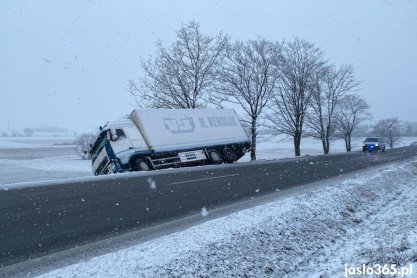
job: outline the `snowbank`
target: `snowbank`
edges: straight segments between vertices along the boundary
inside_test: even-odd
[[[341,182],[335,182],[312,192],[306,192],[299,195],[241,211],[218,219],[208,221],[200,225],[135,246],[101,256],[44,274],[42,278],[55,277],[234,277],[344,277],[344,263],[354,267],[364,263],[372,264],[387,262],[403,265],[417,262],[417,232],[415,228],[417,217],[417,161],[381,167],[378,171],[370,170],[357,177]]]

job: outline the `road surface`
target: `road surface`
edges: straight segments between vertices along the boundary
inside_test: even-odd
[[[237,201],[272,192],[281,191],[301,185],[362,169],[375,165],[407,159],[417,154],[417,148],[404,147],[381,153],[353,153],[292,159],[185,168],[141,173],[132,173],[89,178],[71,179],[53,182],[11,185],[0,191],[0,265],[5,266],[21,261],[108,237],[122,232],[149,226],[200,211],[204,207],[209,208],[232,203]]]

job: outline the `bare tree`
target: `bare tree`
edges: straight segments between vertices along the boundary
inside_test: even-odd
[[[220,71],[218,89],[222,92],[224,96],[222,100],[237,104],[241,106],[245,112],[245,121],[250,125],[251,135],[251,160],[256,160],[256,142],[258,121],[274,89],[278,75],[277,73],[281,47],[280,44],[271,42],[264,39],[258,39],[245,42],[239,41],[235,43],[228,48],[227,56]]]
[[[177,31],[177,40],[167,49],[160,40],[157,44],[157,54],[154,59],[150,58],[141,62],[145,75],[140,84],[132,80],[129,81],[129,90],[131,94],[137,98],[138,106],[143,107],[166,108],[185,108],[192,109],[206,106],[209,99],[213,100],[217,98],[208,98],[212,92],[213,84],[216,77],[217,68],[220,64],[229,39],[220,32],[215,38],[201,33],[199,24],[192,20]]]
[[[339,132],[345,142],[346,151],[349,152],[351,151],[351,137],[352,133],[359,124],[364,121],[372,119],[372,117],[369,111],[369,107],[368,103],[364,99],[357,95],[350,94],[344,96],[341,100],[339,107],[338,107],[336,119],[337,123],[337,128]]]
[[[308,135],[321,140],[324,154],[328,154],[330,150],[330,140],[335,138],[336,128],[336,116],[337,108],[343,96],[352,91],[360,85],[356,80],[353,73],[354,71],[352,65],[343,65],[339,68],[333,65],[331,66],[319,67],[318,66],[313,75],[312,82],[312,91],[311,108],[308,114],[306,123],[309,128]]]
[[[382,137],[387,137],[390,148],[394,147],[395,143],[397,143],[399,139],[400,122],[397,117],[392,117],[394,118],[389,118],[381,120],[378,121],[374,126],[374,133]]]
[[[300,150],[301,140],[306,113],[312,95],[311,82],[313,75],[317,68],[323,66],[323,60],[321,50],[308,41],[296,38],[294,41],[284,43],[282,68],[279,74],[278,84],[276,92],[272,95],[271,102],[269,106],[269,112],[266,117],[271,128],[293,137],[295,154],[296,156],[300,156],[301,152]]]
[[[82,158],[85,159],[89,158],[90,143],[91,144],[93,144],[97,136],[95,134],[91,133],[83,133],[77,137],[74,143],[76,144],[77,148],[77,150]]]

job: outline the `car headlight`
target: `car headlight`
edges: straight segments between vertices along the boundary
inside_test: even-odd
[[[376,146],[377,147],[378,147],[378,143],[374,145]]]

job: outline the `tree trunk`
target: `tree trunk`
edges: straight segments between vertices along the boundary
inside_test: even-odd
[[[323,144],[324,155],[325,154],[329,154],[330,148],[330,140],[331,128],[328,124],[323,134],[323,140],[322,138]]]
[[[393,140],[393,136],[391,134],[389,137],[389,142],[390,148],[393,148],[394,144]]]
[[[349,152],[348,141],[348,137],[345,133],[343,140],[344,139],[345,144],[346,152]]]
[[[328,154],[329,152],[330,147],[330,143],[328,138],[322,138],[322,142],[323,150],[324,154]]]
[[[301,140],[301,134],[298,132],[296,132],[294,136],[294,144],[295,156],[300,156],[301,154],[300,148]]]
[[[350,132],[347,136],[347,152],[351,152],[351,135]]]
[[[321,139],[322,143],[323,153],[326,154],[328,154],[328,148],[326,144],[326,140],[323,138]]]
[[[251,128],[251,160],[256,160],[256,135],[257,137],[256,130],[256,119],[252,119]]]
[[[329,154],[330,150],[330,143],[329,136],[327,136],[326,139],[326,151],[325,149],[324,154]]]

